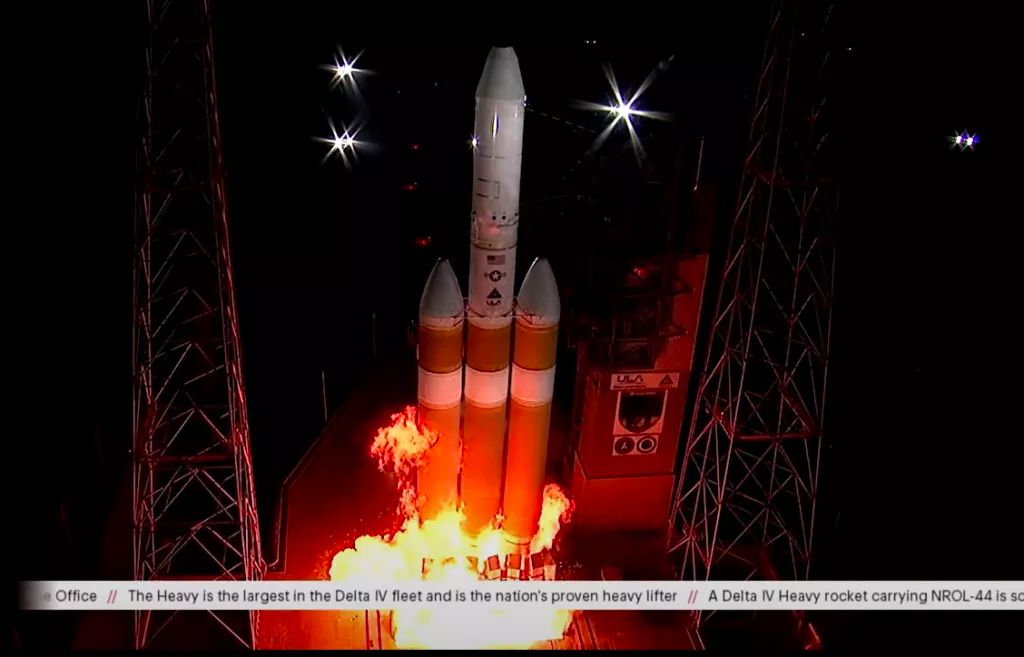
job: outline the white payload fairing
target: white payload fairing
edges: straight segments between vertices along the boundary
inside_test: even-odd
[[[473,148],[473,182],[468,299],[464,309],[465,348],[460,354],[464,367],[462,398],[460,497],[468,533],[475,534],[503,516],[510,542],[517,545],[528,544],[539,519],[550,415],[559,310],[557,287],[550,267],[544,259],[534,262],[521,290],[530,299],[517,310],[514,288],[525,111],[525,92],[517,58],[512,48],[492,48],[477,88]],[[439,421],[437,407],[452,408],[452,340],[461,339],[463,322],[448,312],[438,319],[435,300],[442,298],[446,307],[457,290],[446,262],[434,270],[423,293],[419,350],[421,420],[430,425]],[[420,473],[421,491],[429,490],[431,498],[423,508],[424,517],[437,508],[438,500],[452,498],[451,443],[441,438]],[[446,412],[444,426],[431,427],[441,432],[451,431],[451,411]],[[510,366],[515,320],[516,360],[515,374]],[[444,356],[424,352],[446,344]],[[436,327],[445,326],[445,340],[436,340]],[[509,422],[510,380],[512,387],[512,418]],[[506,468],[506,433],[511,441]]]

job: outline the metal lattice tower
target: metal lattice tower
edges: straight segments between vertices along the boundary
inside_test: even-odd
[[[137,198],[136,229],[133,430],[134,576],[138,580],[212,579],[261,580],[264,568],[261,554],[230,256],[220,132],[218,123],[209,7],[206,0],[149,0],[144,91],[141,106],[140,166],[141,184]],[[257,618],[250,612],[153,612],[136,613],[135,647],[168,647],[184,641],[191,647],[253,646]]]
[[[801,579],[809,578],[823,447],[824,413],[836,258],[831,226],[837,209],[837,192],[829,177],[832,140],[826,128],[826,94],[834,60],[826,48],[831,7],[826,3],[779,2],[773,11],[750,128],[749,145],[707,349],[671,513],[669,549],[679,562],[682,579],[704,579],[729,573],[727,577]]]

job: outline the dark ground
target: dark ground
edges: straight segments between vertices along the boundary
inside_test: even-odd
[[[1023,573],[1015,523],[1021,500],[1013,382],[1018,368],[1016,203],[1011,203],[1019,140],[1010,115],[1009,39],[974,5],[957,14],[855,22],[851,42],[863,58],[853,81],[848,129],[852,146],[846,192],[831,394],[832,470],[825,475],[834,501],[822,514],[818,576],[842,579],[1020,579]],[[218,17],[218,62],[246,372],[258,486],[266,531],[278,485],[321,428],[320,372],[327,370],[329,404],[336,408],[372,366],[368,345],[371,313],[377,313],[381,347],[399,350],[423,272],[438,251],[460,258],[459,228],[444,229],[446,217],[466,215],[462,190],[468,159],[452,151],[404,169],[370,157],[354,176],[318,163],[322,150],[308,138],[323,133],[325,110],[339,112],[316,65],[327,60],[336,41],[364,45],[336,14],[297,17],[229,6]],[[15,545],[9,563],[15,579],[101,578],[115,551],[105,526],[123,478],[130,427],[130,270],[135,86],[140,45],[130,16],[86,14],[33,17],[40,33],[14,62],[20,93],[11,96],[15,201],[9,204],[12,299],[7,305],[18,366],[11,425]],[[735,176],[759,42],[760,23],[751,18],[752,34],[708,35],[681,45],[719,95],[688,94],[687,101],[700,107],[692,121],[722,136],[720,177],[725,186]],[[825,644],[846,648],[998,646],[1011,638],[1009,620],[996,614],[835,614],[819,619]],[[406,75],[427,87],[424,71],[435,71],[450,93],[470,94],[484,48],[457,49],[462,34],[430,43],[405,38],[405,50],[367,49],[367,64],[390,72],[406,61]],[[437,125],[445,107],[399,120],[405,103],[392,103],[373,124],[395,130],[386,142],[464,140],[471,104]],[[382,219],[397,212],[423,215],[440,232],[431,250],[395,263],[380,254],[395,229]],[[523,65],[535,100],[603,94],[600,78],[549,73],[526,53]],[[35,616],[22,623],[15,641],[54,647],[67,645],[76,627],[71,618]],[[646,51],[621,36],[606,52],[637,78],[667,50],[654,38]],[[437,176],[436,190],[422,206],[404,207],[393,186],[424,170]],[[983,140],[974,153],[951,152],[942,139],[957,129],[979,129]],[[597,54],[555,59],[558,66],[596,71]],[[564,164],[553,155],[542,159],[554,170]],[[397,79],[381,74],[378,92]]]

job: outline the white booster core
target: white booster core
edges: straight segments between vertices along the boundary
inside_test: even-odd
[[[493,48],[488,57],[477,90],[474,132],[473,193],[471,228],[471,251],[469,281],[469,306],[473,314],[482,317],[501,317],[512,313],[513,303],[516,247],[519,216],[519,200],[525,106],[525,93],[518,61],[512,48]]]

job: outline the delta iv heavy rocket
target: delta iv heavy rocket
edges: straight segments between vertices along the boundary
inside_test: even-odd
[[[513,294],[515,271],[525,106],[525,93],[517,58],[512,48],[492,48],[477,88],[473,149],[473,180],[468,301],[463,308],[457,281],[447,261],[439,261],[428,279],[421,301],[419,343],[419,405],[422,423],[442,434],[453,431],[460,393],[462,401],[460,496],[467,532],[474,536],[501,513],[508,540],[515,546],[527,545],[536,531],[542,500],[560,308],[556,282],[547,260],[536,259],[524,279],[517,306]],[[452,461],[453,441],[442,436],[427,455],[427,462],[419,473],[420,491],[426,500],[421,513],[427,518],[455,495]],[[455,387],[458,372],[464,371],[461,390]],[[465,325],[465,350],[461,345]],[[506,460],[506,433],[509,440]]]

